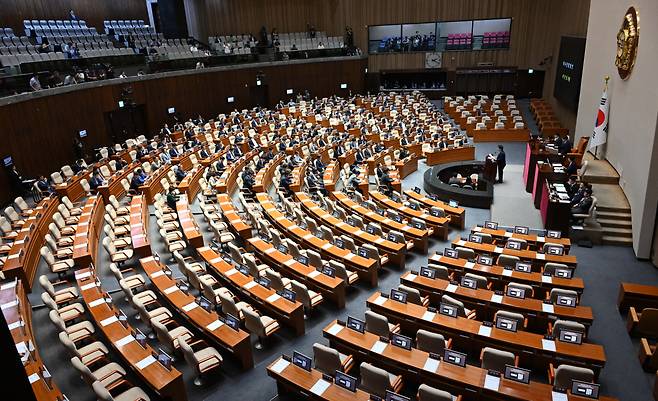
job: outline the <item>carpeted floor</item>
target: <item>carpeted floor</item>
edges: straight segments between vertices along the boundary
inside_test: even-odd
[[[601,394],[616,397],[620,400],[642,401],[650,400],[654,377],[641,371],[637,358],[638,341],[629,337],[625,329],[625,318],[615,309],[619,281],[627,281],[658,285],[658,273],[650,263],[636,260],[631,248],[604,246],[589,249],[573,246],[571,252],[579,258],[576,274],[584,279],[586,288],[581,302],[593,308],[595,320],[590,332],[590,341],[605,345],[607,363],[600,378],[602,386]],[[380,274],[378,287],[373,289],[361,282],[348,291],[346,309],[338,310],[329,303],[323,305],[306,321],[306,334],[297,338],[285,328],[260,351],[254,350],[255,368],[242,373],[236,364],[227,356],[223,368],[202,387],[194,387],[192,373],[182,358],[175,362],[175,367],[183,372],[190,401],[248,400],[267,401],[276,396],[276,383],[266,375],[265,367],[282,353],[291,354],[294,349],[312,356],[312,344],[316,342],[327,343],[322,336],[322,330],[333,318],[345,319],[349,315],[362,318],[365,310],[365,300],[375,290],[388,291],[399,284],[399,277],[404,271],[388,267]],[[37,282],[30,299],[35,308],[32,321],[35,328],[39,351],[57,383],[71,401],[91,401],[95,399],[92,392],[71,367],[67,353],[57,339],[53,325],[49,322],[45,308],[39,306],[41,289]],[[495,188],[496,205],[501,199],[518,207],[493,208],[494,218],[505,224],[526,224],[535,227],[539,226],[533,209],[522,203],[530,202],[523,195],[515,193],[521,186],[504,184]],[[525,146],[521,144],[505,144],[509,166],[505,173],[512,184],[517,167],[523,161]],[[118,284],[107,268],[109,262],[107,253],[100,246],[97,270],[101,272],[103,289],[116,292]],[[467,208],[466,217],[467,229],[492,217],[489,210]],[[153,249],[165,259],[169,256],[156,232],[155,217],[151,216],[150,236]],[[404,179],[403,188],[422,187],[422,175],[427,167],[421,160],[418,171]],[[133,311],[123,299],[123,293],[114,292],[113,301],[129,315],[130,325],[143,328],[143,324],[133,318]],[[427,256],[413,253],[407,259],[405,270],[415,269],[427,263]],[[477,158],[482,159],[486,154],[496,150],[496,144],[477,144]],[[429,254],[442,250],[449,242],[431,240]],[[208,230],[203,218],[195,205],[195,217],[202,229]],[[48,271],[43,261],[39,268],[40,275]],[[452,229],[449,240],[462,233]],[[132,383],[145,387],[137,378],[131,377]],[[543,374],[537,371],[536,380],[542,380]],[[404,391],[411,395],[415,389],[409,387]],[[112,360],[122,363],[117,355],[112,355]],[[177,275],[179,271],[172,263],[168,262]],[[470,355],[473,364],[478,357]],[[210,233],[207,230],[206,244],[210,238]],[[152,346],[157,347],[157,342],[151,341]]]

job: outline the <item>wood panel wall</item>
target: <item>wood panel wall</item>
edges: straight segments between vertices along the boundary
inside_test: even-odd
[[[103,21],[113,19],[121,20],[130,19],[149,21],[145,0],[0,0],[0,27],[12,27],[18,36],[23,35],[23,20],[30,19],[61,20],[68,19],[69,10],[73,9],[77,17],[86,21],[88,26],[96,27],[99,32],[103,30]]]
[[[311,95],[321,97],[335,95],[348,96],[351,91],[360,93],[364,91],[366,58],[346,60],[252,67],[230,70],[200,71],[179,76],[155,78],[138,81],[110,84],[100,87],[75,90],[68,93],[31,99],[0,107],[0,124],[3,139],[0,143],[0,157],[11,155],[19,171],[26,177],[35,177],[41,174],[47,175],[74,160],[73,139],[82,128],[89,131],[85,143],[88,150],[112,143],[110,127],[106,121],[106,113],[117,109],[123,87],[132,86],[135,103],[145,105],[148,135],[155,134],[168,119],[166,109],[174,106],[184,120],[200,115],[207,119],[223,112],[251,107],[250,87],[255,85],[257,73],[265,74],[264,82],[267,86],[269,103],[274,106],[278,101],[289,98],[285,90],[291,88],[297,93],[308,89]],[[12,199],[4,170],[0,172],[0,205]],[[226,103],[229,96],[235,97],[235,104]],[[340,89],[340,83],[347,83],[349,90]]]

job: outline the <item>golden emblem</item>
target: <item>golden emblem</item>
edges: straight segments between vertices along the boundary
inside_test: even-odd
[[[635,8],[631,6],[626,12],[617,35],[617,52],[615,62],[619,74],[622,79],[627,79],[630,75],[634,66],[637,53],[637,49],[639,41],[639,17]]]

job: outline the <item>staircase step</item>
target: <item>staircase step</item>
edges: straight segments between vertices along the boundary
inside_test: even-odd
[[[604,237],[607,235],[627,238],[631,238],[632,240],[632,231],[631,229],[623,228],[607,227],[603,227],[602,226],[603,230]]]
[[[626,207],[606,206],[599,204],[597,204],[596,208],[597,212],[607,212],[622,213],[626,213],[630,214],[630,208]]]
[[[621,237],[609,235],[604,235],[602,238],[602,244],[607,245],[628,246],[632,246],[633,242],[632,243],[632,238]]]
[[[601,219],[618,220],[628,220],[630,221],[632,217],[631,213],[613,212],[607,211],[603,211],[597,208],[597,218]]]
[[[601,216],[597,216],[597,220],[602,227],[606,228],[610,227],[621,228],[631,229],[632,227],[632,222],[629,220],[603,219],[599,217]]]
[[[598,184],[617,185],[619,182],[619,177],[609,176],[599,176],[589,175],[586,173],[582,179],[584,181],[591,184]]]

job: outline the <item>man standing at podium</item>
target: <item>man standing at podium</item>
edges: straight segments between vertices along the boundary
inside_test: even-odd
[[[498,153],[496,157],[497,168],[498,170],[498,178],[497,183],[502,183],[503,181],[503,172],[506,165],[506,156],[504,150],[503,145],[498,145],[499,152]]]

